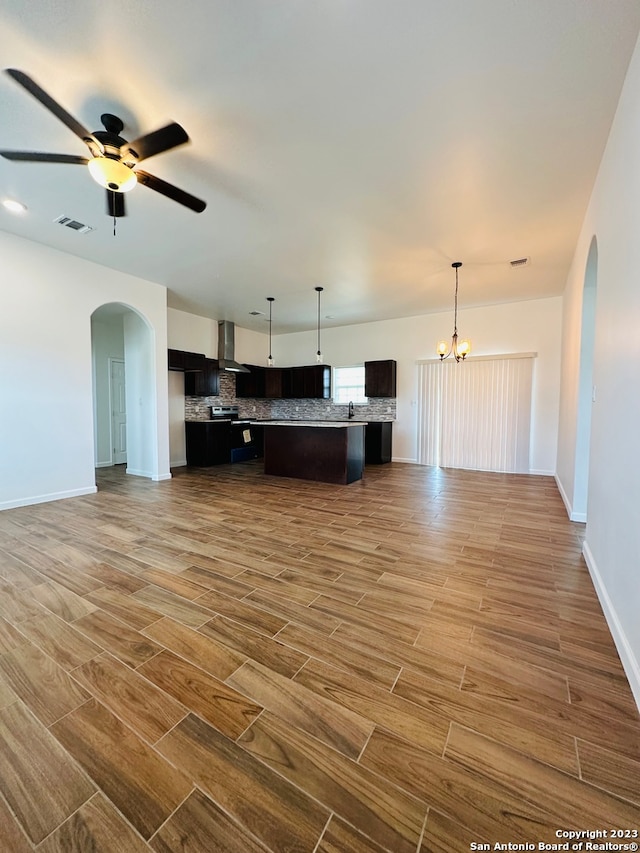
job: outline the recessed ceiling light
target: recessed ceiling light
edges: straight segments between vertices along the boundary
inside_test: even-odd
[[[2,205],[10,212],[18,214],[25,213],[27,209],[26,205],[16,200],[10,199],[6,199],[2,201]]]

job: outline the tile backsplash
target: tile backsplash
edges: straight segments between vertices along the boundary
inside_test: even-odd
[[[213,397],[185,397],[185,420],[210,420],[210,406],[221,406],[238,405],[240,418],[263,419],[327,420],[345,420],[348,416],[348,405],[335,405],[331,400],[303,399],[270,400],[258,399],[237,399],[235,395],[235,375],[221,370],[220,377],[220,395]],[[391,421],[396,419],[396,398],[374,398],[365,405],[355,405],[355,419],[365,421]]]

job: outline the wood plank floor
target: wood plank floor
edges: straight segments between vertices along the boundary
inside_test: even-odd
[[[122,467],[98,471],[98,494],[0,513],[0,851],[156,853],[427,853],[493,849],[494,844],[559,844],[558,830],[640,830],[640,719],[581,554],[583,527],[569,522],[552,478],[441,470],[398,464],[367,468],[363,481],[344,487],[263,476],[258,462],[210,469],[177,469],[171,481],[156,483],[125,475]]]

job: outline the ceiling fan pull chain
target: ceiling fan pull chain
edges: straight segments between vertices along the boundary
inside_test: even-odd
[[[112,191],[113,207],[113,235],[115,238],[116,234],[116,215],[115,211],[116,209],[115,204],[116,206],[115,192]]]

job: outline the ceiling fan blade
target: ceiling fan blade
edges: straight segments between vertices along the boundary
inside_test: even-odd
[[[126,152],[131,151],[138,161],[142,160],[184,144],[190,140],[186,132],[179,124],[173,122],[153,132],[144,135],[133,141],[122,146],[121,151],[126,158]]]
[[[24,88],[52,113],[86,144],[87,140],[93,140],[91,133],[76,119],[72,116],[25,73],[16,69],[8,68],[5,72]]]
[[[14,161],[40,162],[74,164],[84,165],[89,162],[88,158],[72,155],[39,152],[23,151],[10,151],[0,150],[0,156]]]
[[[106,190],[107,202],[107,211],[109,216],[114,217],[122,217],[126,215],[125,202],[125,198],[123,193]]]
[[[205,210],[207,203],[197,198],[169,183],[150,174],[141,170],[136,170],[135,172],[138,182],[189,208],[195,212],[199,213]]]

